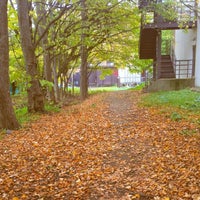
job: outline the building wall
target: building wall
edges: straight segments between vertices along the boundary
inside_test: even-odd
[[[198,18],[197,25],[197,32],[196,47],[196,56],[195,71],[195,85],[196,87],[200,87],[200,18]]]
[[[119,71],[115,68],[112,69],[111,67],[112,71],[112,74],[108,75],[106,75],[102,80],[100,77],[102,73],[103,72],[98,70],[97,73],[97,87],[110,86],[112,86],[117,85],[118,81],[117,74],[119,73],[116,71]]]
[[[175,31],[174,50],[176,60],[179,60],[179,62],[177,62],[177,67],[175,72],[176,74],[176,78],[191,78],[192,76],[192,68],[193,70],[192,59],[193,59],[195,55],[193,55],[193,47],[196,43],[196,38],[197,30],[195,29],[190,29],[188,30],[177,30]]]
[[[192,48],[193,50],[193,45],[196,39],[196,30],[192,30],[190,29],[186,31],[182,30],[176,30],[175,33],[175,39],[174,48],[177,61],[178,60],[183,60],[192,59],[193,57],[193,53]]]
[[[111,70],[112,70],[112,74],[108,75],[107,75],[102,79],[100,78],[102,73],[103,68],[102,70],[95,70],[91,72],[89,77],[88,82],[89,86],[98,87],[109,86],[113,86],[118,84],[118,70],[116,68],[112,67],[108,68]]]

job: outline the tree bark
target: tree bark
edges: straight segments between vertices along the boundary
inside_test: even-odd
[[[81,72],[80,89],[80,95],[82,100],[84,100],[87,98],[88,94],[88,59],[88,51],[86,43],[87,33],[87,13],[86,8],[87,8],[86,4],[86,0],[81,0],[81,15],[82,25],[81,42],[81,47],[80,51],[81,57]]]
[[[7,0],[1,0],[0,3],[0,129],[15,129],[19,128],[19,124],[16,118],[12,104],[12,102],[9,90],[9,82],[10,84],[9,77],[9,52],[8,31],[8,26],[7,5]]]
[[[35,54],[35,49],[34,44],[32,40],[31,21],[29,13],[31,5],[31,2],[28,0],[17,0],[18,12],[19,24],[22,48],[25,62],[27,74],[29,76],[30,80],[30,86],[27,91],[28,93],[28,112],[43,112],[44,110],[44,100],[42,90],[39,82],[39,78],[37,68],[37,62]]]

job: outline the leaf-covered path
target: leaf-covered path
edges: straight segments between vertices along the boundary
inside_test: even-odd
[[[137,104],[141,94],[139,92],[125,91],[97,95],[92,97],[83,103],[78,105],[65,107],[61,113],[42,116],[40,120],[28,125],[24,128],[9,135],[0,142],[0,199],[16,200],[20,199],[43,200],[71,200],[75,199],[90,200],[106,200],[153,199],[157,200],[161,199],[165,200],[169,199],[176,200],[187,199],[196,200],[200,199],[200,141],[199,134],[189,136],[180,134],[181,130],[199,129],[197,125],[185,121],[177,122],[172,121],[163,114],[154,109],[141,108]]]

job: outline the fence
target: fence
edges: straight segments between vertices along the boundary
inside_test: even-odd
[[[129,76],[119,76],[120,84],[125,86],[125,85],[129,86],[133,86],[138,84],[141,83],[141,74],[133,74]]]

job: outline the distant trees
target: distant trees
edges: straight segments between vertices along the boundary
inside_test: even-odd
[[[51,0],[44,2],[35,1],[29,2],[29,20],[32,24],[30,28],[32,31],[32,38],[38,64],[40,82],[48,95],[48,99],[58,102],[65,94],[72,72],[80,66],[81,76],[81,84],[80,93],[82,100],[87,97],[88,71],[87,69],[89,64],[101,62],[105,60],[111,60],[119,65],[130,65],[136,57],[135,57],[134,46],[137,45],[139,21],[140,17],[135,2],[129,2],[124,0],[120,1],[113,0],[109,1],[105,0],[100,1],[84,0],[70,1],[68,4],[64,1],[54,1]],[[20,9],[17,10],[20,14]]]
[[[103,0],[99,1],[87,0],[72,0],[68,1],[62,0],[49,0],[45,1],[29,0],[10,0],[8,6],[8,15],[9,23],[3,26],[9,27],[10,45],[10,77],[13,84],[27,90],[28,96],[28,112],[43,112],[45,99],[56,103],[66,96],[68,89],[68,84],[73,73],[80,69],[81,73],[81,99],[87,98],[89,65],[96,65],[101,62],[107,60],[114,62],[118,66],[132,66],[133,61],[136,57],[139,34],[139,27],[140,19],[136,3],[137,2],[124,0]],[[5,2],[7,6],[7,1],[1,1],[1,7]],[[6,42],[4,39],[0,42]]]

